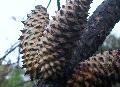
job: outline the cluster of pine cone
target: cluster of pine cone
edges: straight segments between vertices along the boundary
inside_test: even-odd
[[[81,32],[85,27],[85,25],[87,21],[88,11],[90,7],[92,0],[70,0],[70,1],[65,4],[67,5],[63,5],[61,9],[57,12],[56,11],[56,16],[51,17],[54,19],[50,20],[49,19],[49,15],[47,12],[46,8],[40,5],[35,6],[35,10],[32,10],[31,14],[28,14],[27,17],[28,17],[26,21],[22,21],[22,24],[23,22],[25,29],[21,30],[22,34],[19,39],[21,42],[20,41],[20,46],[22,50],[21,52],[23,60],[23,68],[26,68],[26,74],[30,76],[31,80],[38,80],[38,82],[40,82],[51,79],[56,79],[63,75],[63,69],[67,61],[70,60],[72,51],[76,46],[75,41],[77,41]],[[102,85],[100,87],[113,84],[115,82],[111,80],[114,79],[118,81],[119,71],[119,65],[120,51],[116,50],[112,51],[107,51],[102,54],[98,54],[85,61],[80,63],[75,69],[75,72],[72,77],[69,81],[68,80],[67,87],[94,87],[100,85]]]

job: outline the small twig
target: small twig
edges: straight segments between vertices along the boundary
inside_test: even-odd
[[[14,44],[6,51],[4,56],[0,58],[0,64],[2,63],[2,59],[3,61],[6,57],[7,56],[12,52],[18,47],[19,47],[20,43],[19,45],[19,42],[17,42]]]
[[[57,0],[57,2],[58,12],[60,9],[60,0]]]
[[[47,6],[47,8],[48,8],[51,2],[51,0],[50,0]]]
[[[20,46],[18,49],[18,54],[19,52],[17,59],[17,64],[19,67],[20,57]]]

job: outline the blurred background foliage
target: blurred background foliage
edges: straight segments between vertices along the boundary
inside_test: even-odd
[[[32,87],[32,85],[30,81],[28,79],[26,82],[22,76],[23,74],[24,76],[24,73],[22,69],[18,66],[15,66],[14,68],[14,66],[10,64],[5,64],[7,65],[0,65],[0,87]]]
[[[110,35],[106,37],[106,39],[101,47],[99,47],[98,51],[101,51],[102,52],[106,50],[112,50],[110,49],[114,50],[112,49],[116,50],[114,49],[120,49],[120,37],[116,37],[115,35],[110,34]]]

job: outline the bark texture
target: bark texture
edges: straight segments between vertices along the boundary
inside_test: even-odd
[[[86,28],[82,33],[81,37],[80,35],[80,40],[76,42],[77,44],[77,48],[75,48],[73,56],[69,62],[70,63],[66,65],[66,69],[65,70],[67,77],[70,77],[73,70],[77,64],[81,61],[85,60],[91,56],[97,51],[99,46],[101,46],[103,42],[107,36],[113,28],[118,21],[119,21],[120,17],[120,0],[106,0],[99,6],[98,7],[91,17],[89,18],[87,23]]]

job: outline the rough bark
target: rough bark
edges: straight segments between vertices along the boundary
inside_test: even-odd
[[[73,71],[73,69],[79,62],[84,60],[88,58],[94,54],[98,49],[99,46],[101,46],[106,37],[110,32],[118,21],[119,21],[120,17],[120,0],[106,0],[99,6],[98,7],[91,17],[89,18],[87,23],[86,28],[82,33],[81,37],[80,35],[80,40],[75,43],[77,43],[77,47],[78,48],[74,49],[74,53],[73,56],[69,62],[70,63],[66,65],[66,69],[69,71],[66,71],[68,75],[67,76]],[[69,70],[68,68],[69,66]]]

